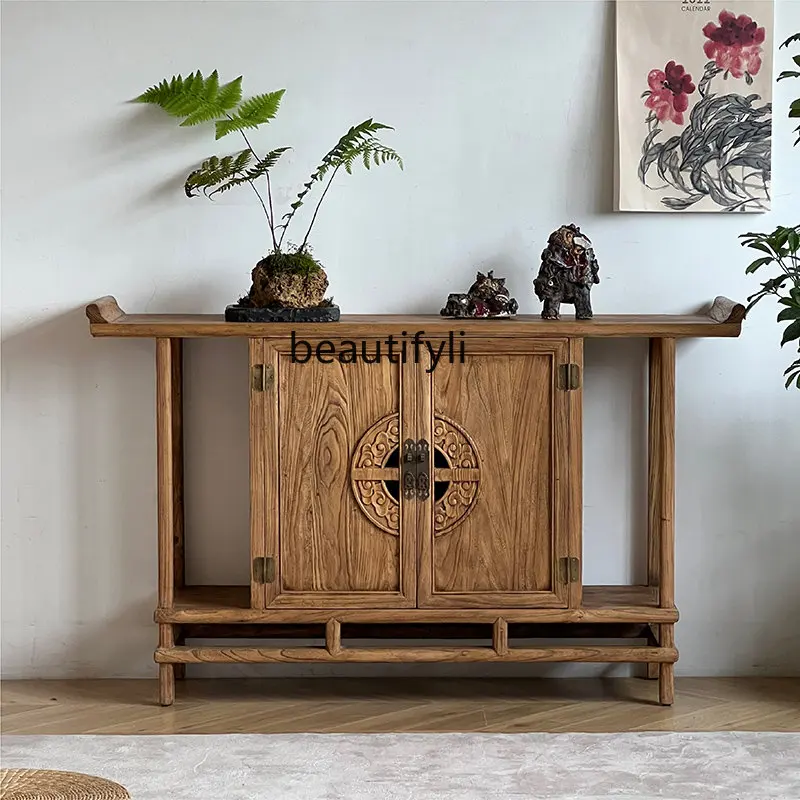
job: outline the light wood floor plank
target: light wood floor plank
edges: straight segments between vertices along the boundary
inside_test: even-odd
[[[157,706],[157,682],[152,680],[7,681],[2,684],[2,732],[8,734],[170,734],[174,733],[421,732],[477,731],[492,732],[609,732],[651,730],[680,731],[746,730],[800,731],[800,679],[678,678],[675,705],[667,709],[657,704],[657,683],[640,679],[499,680],[485,679],[321,679],[189,680],[179,684],[176,704],[168,709]]]

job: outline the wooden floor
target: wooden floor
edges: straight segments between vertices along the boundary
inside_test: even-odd
[[[2,730],[4,734],[100,734],[362,732],[570,732],[762,730],[771,731],[800,731],[800,679],[754,679],[678,678],[674,707],[657,706],[657,682],[640,679],[501,680],[443,679],[321,679],[191,680],[179,683],[176,704],[166,709],[156,705],[157,681],[151,680],[33,681],[2,683]]]

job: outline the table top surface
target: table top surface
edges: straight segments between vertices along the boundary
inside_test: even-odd
[[[728,318],[718,322],[706,313],[672,315],[666,314],[644,314],[596,315],[592,320],[576,320],[573,315],[563,314],[560,320],[544,320],[537,315],[518,315],[513,318],[463,319],[446,318],[436,315],[342,315],[339,321],[328,323],[255,323],[226,322],[222,314],[125,314],[111,297],[105,297],[87,306],[91,335],[99,337],[192,338],[203,337],[290,338],[333,339],[396,336],[412,337],[418,332],[422,335],[448,336],[450,332],[468,338],[491,337],[542,337],[546,338],[577,337],[588,338],[621,337],[681,338],[690,337],[737,337],[740,333],[744,307],[734,303]]]

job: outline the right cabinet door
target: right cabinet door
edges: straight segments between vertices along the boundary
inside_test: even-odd
[[[467,340],[463,360],[442,361],[422,380],[421,424],[431,448],[431,496],[418,506],[420,557],[418,604],[425,607],[569,607],[579,595],[580,505],[580,395],[581,341],[565,339],[520,340],[516,339]]]

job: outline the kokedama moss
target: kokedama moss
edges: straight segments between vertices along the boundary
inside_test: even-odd
[[[320,306],[323,302],[328,285],[328,279],[322,266],[306,252],[299,253],[272,253],[260,260],[251,273],[252,284],[246,303],[253,308],[281,305],[291,308],[303,308]]]

